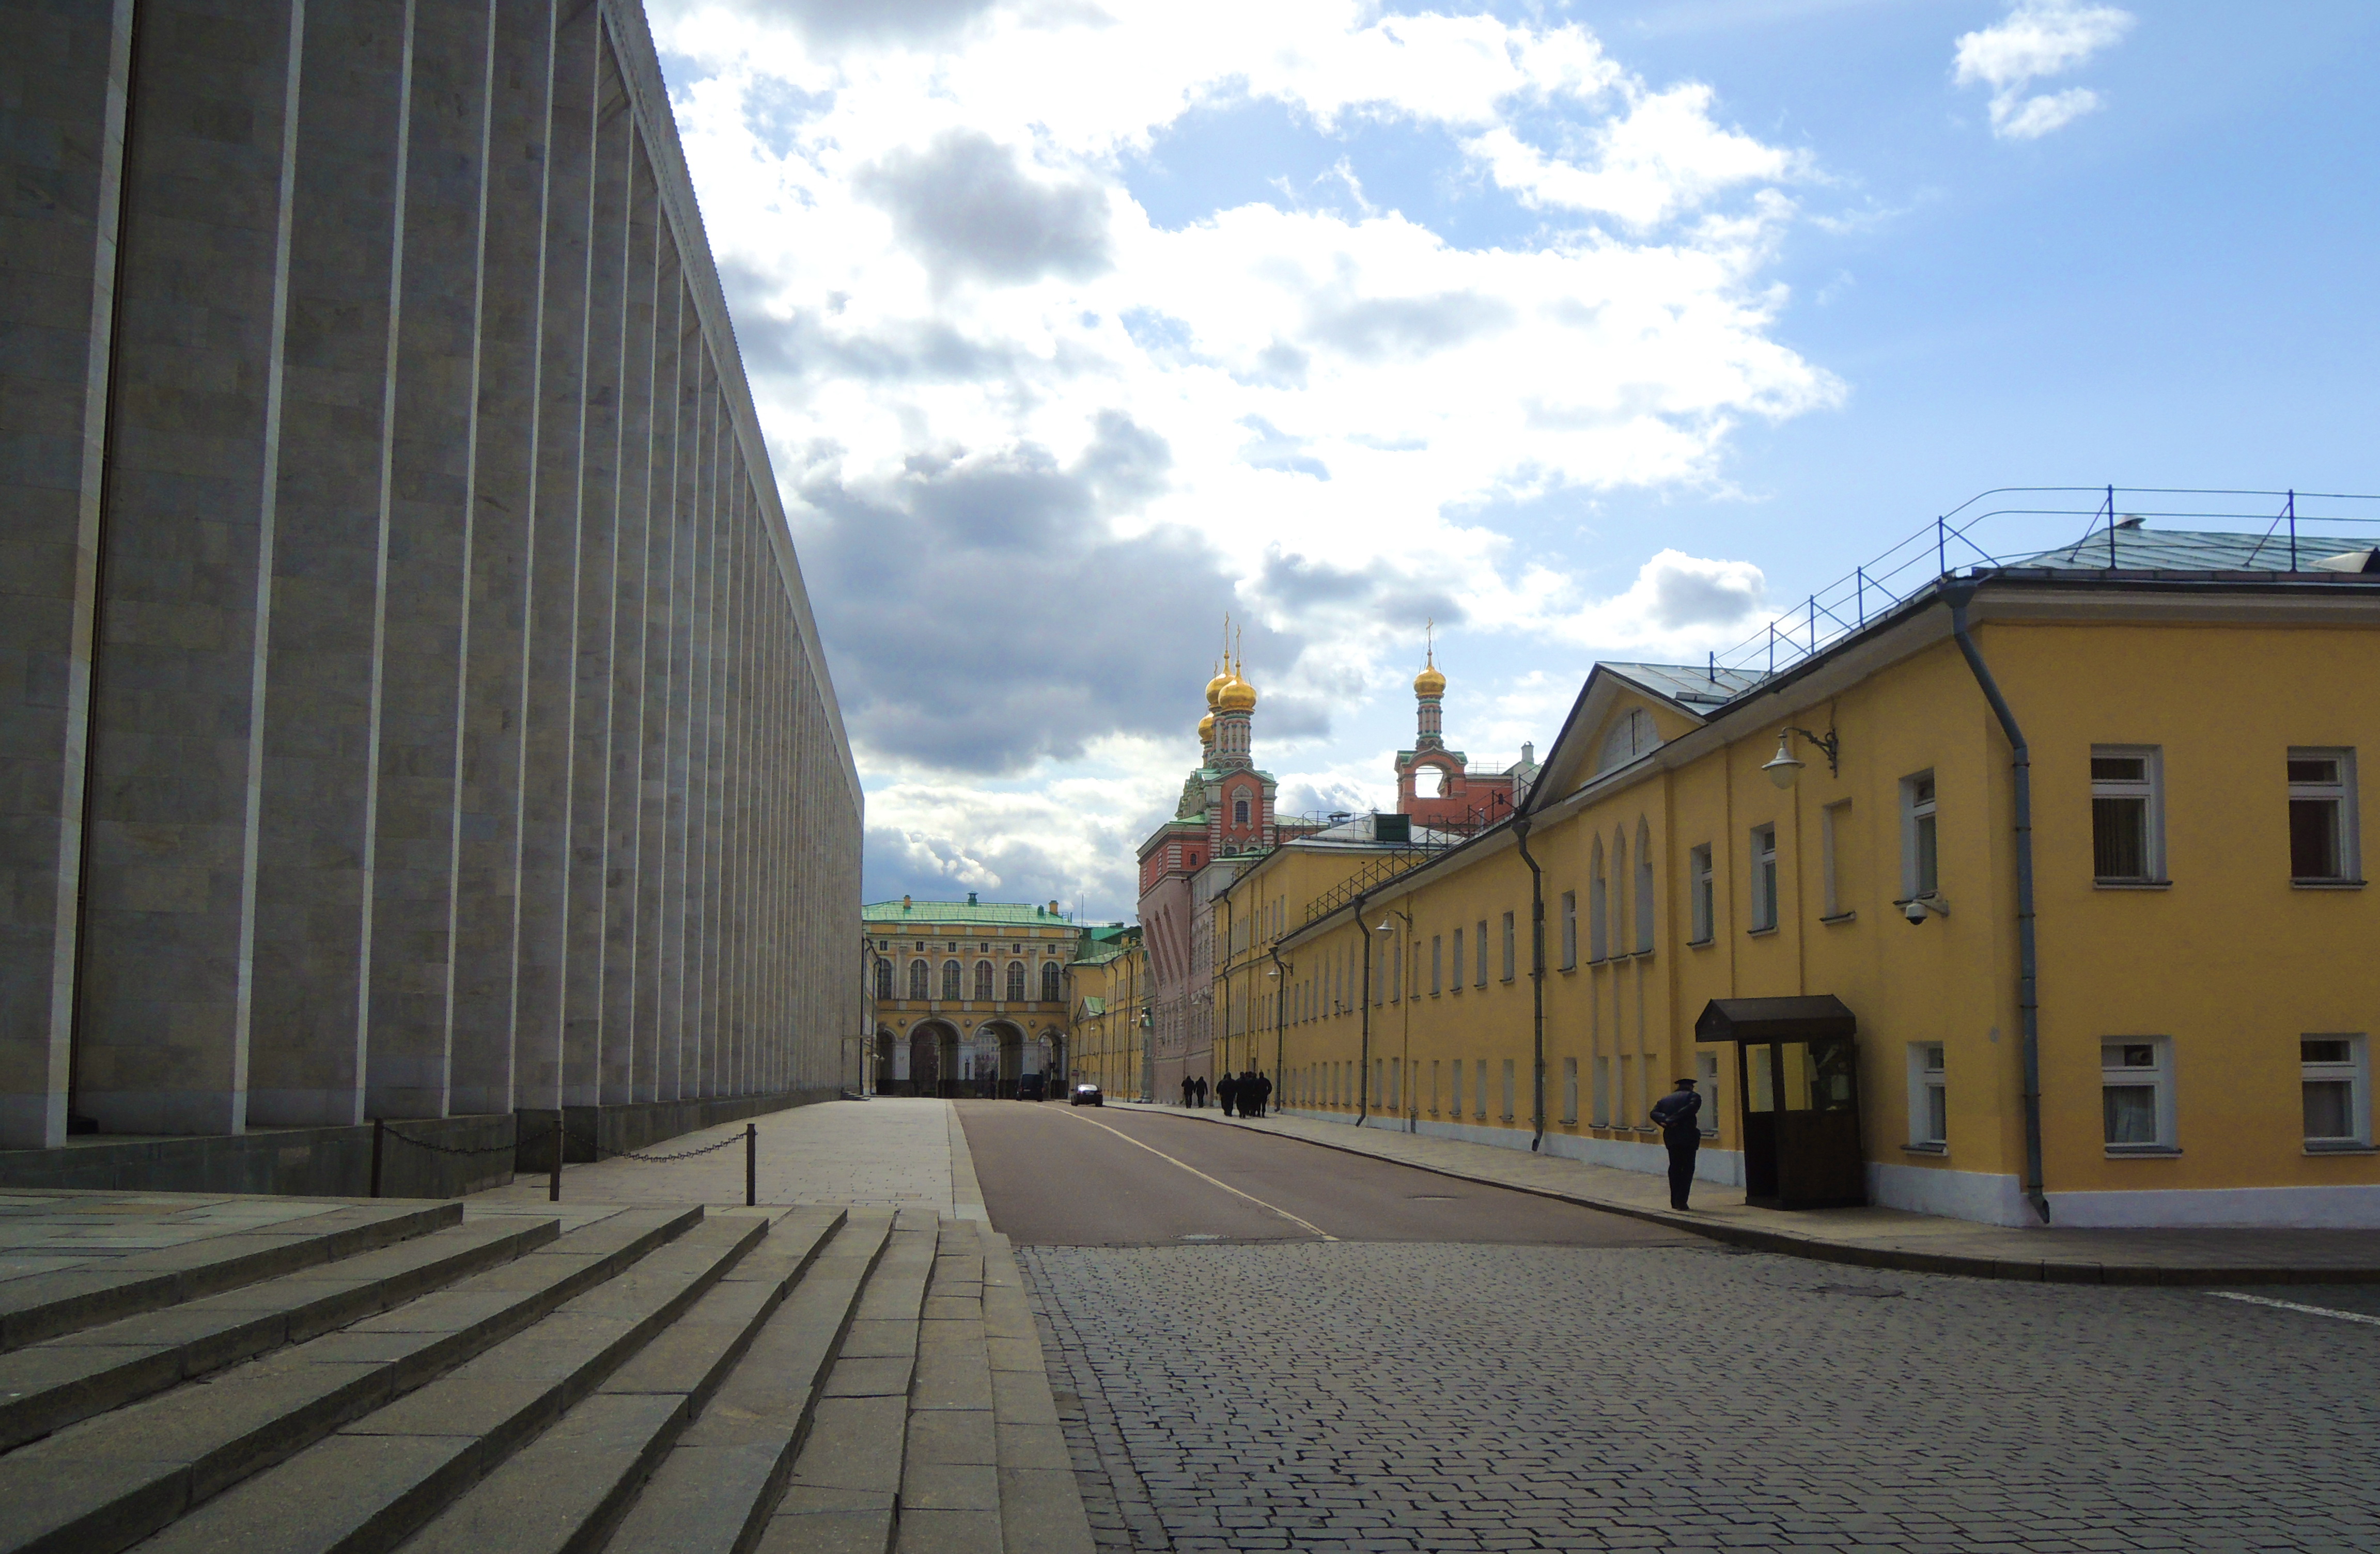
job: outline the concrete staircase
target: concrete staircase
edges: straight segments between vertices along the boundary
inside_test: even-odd
[[[322,1216],[272,1249],[226,1242],[0,1283],[0,1552],[299,1554],[402,1549],[420,1554],[872,1551],[876,1554],[1088,1554],[1092,1545],[1013,1257],[988,1227],[915,1210],[624,1208],[575,1224],[536,1215],[462,1219],[453,1204],[362,1207]]]

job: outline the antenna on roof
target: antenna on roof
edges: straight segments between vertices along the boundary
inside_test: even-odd
[[[1716,659],[1715,649],[1709,651],[1706,673],[1710,684],[1716,686]]]

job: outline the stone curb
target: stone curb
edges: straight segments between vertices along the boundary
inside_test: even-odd
[[[2019,1281],[2091,1284],[2190,1286],[2273,1284],[2380,1283],[2380,1265],[2333,1268],[2281,1265],[2170,1265],[2056,1259],[2006,1258],[1862,1245],[1722,1221],[1500,1178],[1457,1167],[1405,1159],[1344,1143],[1266,1129],[1269,1136],[1403,1166],[1445,1177],[1552,1199],[1683,1231],[1742,1248],[1852,1266]],[[1130,1108],[1206,1123],[1241,1126],[1240,1120],[1204,1111],[1120,1101]]]

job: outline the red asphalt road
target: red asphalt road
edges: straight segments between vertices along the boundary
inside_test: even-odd
[[[957,1105],[991,1224],[1021,1244],[1120,1246],[1208,1242],[1342,1241],[1576,1245],[1604,1247],[1707,1244],[1693,1235],[1554,1200],[1457,1180],[1270,1135],[1152,1112],[1004,1101],[970,1101]]]

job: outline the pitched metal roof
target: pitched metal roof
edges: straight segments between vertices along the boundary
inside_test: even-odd
[[[1599,660],[1596,666],[1670,699],[1691,706],[1718,706],[1767,679],[1766,672],[1704,665],[1682,665]]]
[[[863,922],[871,926],[915,926],[920,928],[951,925],[983,927],[1028,926],[1075,928],[1062,914],[1051,914],[1045,905],[1020,904],[981,904],[925,901],[893,901],[862,905]]]
[[[2290,572],[2292,554],[2289,534],[2280,528],[2265,533],[2198,532],[2118,527],[2112,530],[2102,528],[2071,544],[2003,565],[2059,570],[2118,570],[2186,572]],[[2301,531],[2296,540],[2296,569],[2314,569],[2323,561],[2358,548],[2357,540],[2335,535],[2314,535]]]

